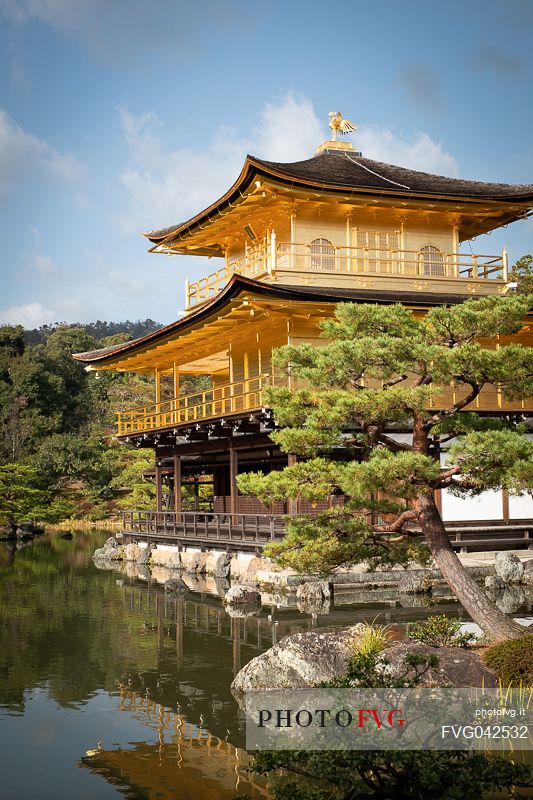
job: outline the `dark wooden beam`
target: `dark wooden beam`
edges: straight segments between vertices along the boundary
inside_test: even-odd
[[[173,456],[174,478],[174,483],[173,487],[174,493],[174,510],[177,514],[181,512],[181,459],[178,453],[174,452]]]
[[[163,470],[161,465],[157,460],[155,468],[156,495],[156,510],[160,513],[162,510],[163,489],[162,482]]]
[[[238,512],[238,496],[237,481],[236,481],[238,473],[238,454],[235,448],[230,443],[229,453],[230,475],[230,513],[235,516]]]

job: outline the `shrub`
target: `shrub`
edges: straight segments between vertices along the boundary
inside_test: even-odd
[[[389,626],[385,625],[377,625],[373,623],[369,623],[365,621],[356,626],[358,636],[355,646],[355,652],[367,655],[372,655],[381,651],[386,647],[388,635]]]
[[[484,656],[485,663],[495,672],[503,685],[515,687],[520,686],[533,687],[533,635],[529,634],[519,638],[502,642],[489,649]]]
[[[438,659],[434,654],[428,657],[415,654],[407,654],[404,658],[402,664],[394,668],[384,654],[376,653],[364,653],[356,652],[347,662],[345,674],[332,680],[318,684],[322,687],[335,688],[352,688],[356,687],[369,688],[413,688],[419,685],[424,674],[438,665]]]
[[[451,646],[466,647],[478,638],[475,634],[470,632],[460,633],[462,622],[458,619],[451,619],[443,615],[429,616],[426,622],[420,623],[409,623],[407,627],[407,634],[410,639],[420,641],[432,647]]]

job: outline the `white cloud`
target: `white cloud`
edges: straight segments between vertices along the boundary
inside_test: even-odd
[[[82,175],[84,170],[83,166],[74,156],[67,154],[62,154],[46,143],[20,127],[4,110],[0,109],[0,200],[21,183],[25,183],[36,180],[58,179],[62,181],[71,181],[79,179]]]
[[[136,115],[123,108],[119,111],[130,163],[121,173],[120,180],[128,196],[127,205],[117,221],[127,233],[163,227],[183,221],[210,204],[225,192],[240,172],[246,152],[273,161],[294,161],[311,157],[319,144],[328,138],[329,131],[319,119],[309,98],[290,93],[280,101],[267,103],[261,113],[254,131],[248,135],[236,129],[221,127],[215,129],[211,139],[206,141],[204,146],[195,148],[180,148],[171,143],[160,119],[151,111]],[[371,158],[420,170],[456,176],[458,172],[456,160],[426,133],[416,133],[409,137],[402,136],[389,129],[370,126],[360,130],[355,137],[355,147],[363,149],[363,154]]]
[[[443,150],[442,144],[434,141],[427,133],[418,132],[409,137],[398,134],[388,128],[369,126],[360,129],[357,134],[355,144],[356,148],[362,150],[364,156],[383,162],[407,167],[412,169],[455,177],[459,175],[459,170],[455,157]]]
[[[37,270],[44,273],[52,272],[55,268],[54,262],[49,256],[43,255],[37,255],[34,259],[34,265]]]
[[[17,306],[12,306],[4,310],[0,310],[0,324],[15,325],[23,325],[25,328],[30,329],[58,321],[58,315],[55,310],[46,308],[40,303],[35,302]]]

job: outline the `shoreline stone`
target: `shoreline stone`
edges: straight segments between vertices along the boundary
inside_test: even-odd
[[[273,647],[248,662],[235,676],[231,687],[236,696],[248,691],[275,689],[292,689],[313,687],[322,682],[338,678],[345,674],[347,661],[354,651],[360,629],[356,626],[338,631],[316,631],[294,634],[286,637]],[[405,655],[412,654],[427,657],[436,655],[439,660],[437,667],[430,669],[422,678],[420,685],[429,687],[434,686],[473,687],[481,686],[498,687],[498,681],[494,673],[484,665],[476,651],[455,647],[431,647],[421,642],[395,641],[383,650],[382,654],[398,674],[403,674]]]
[[[224,597],[223,601],[225,605],[234,605],[250,607],[256,607],[261,605],[261,597],[260,593],[251,587],[240,584],[235,584],[229,588]]]

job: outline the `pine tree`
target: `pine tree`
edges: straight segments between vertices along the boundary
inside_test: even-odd
[[[280,429],[271,436],[285,452],[296,454],[301,460],[281,472],[246,474],[239,478],[240,491],[258,496],[266,503],[291,497],[320,502],[332,494],[344,494],[345,502],[313,516],[297,515],[290,519],[284,541],[270,546],[269,554],[286,566],[323,573],[364,559],[384,563],[402,563],[417,554],[417,538],[421,531],[428,549],[459,602],[492,640],[523,635],[523,628],[500,612],[464,568],[451,545],[434,498],[434,491],[446,487],[456,494],[475,496],[488,489],[504,489],[513,494],[533,489],[533,443],[526,439],[517,416],[482,417],[468,410],[486,385],[497,384],[505,398],[520,399],[533,394],[533,349],[512,343],[494,347],[498,336],[508,336],[520,330],[533,298],[516,295],[507,297],[493,296],[432,310],[421,320],[401,305],[339,304],[334,318],[322,323],[323,346],[286,346],[276,351],[275,362],[299,388],[270,387],[268,401]],[[440,467],[437,443],[453,440],[450,463]],[[412,440],[393,435],[397,430],[412,430]]]

